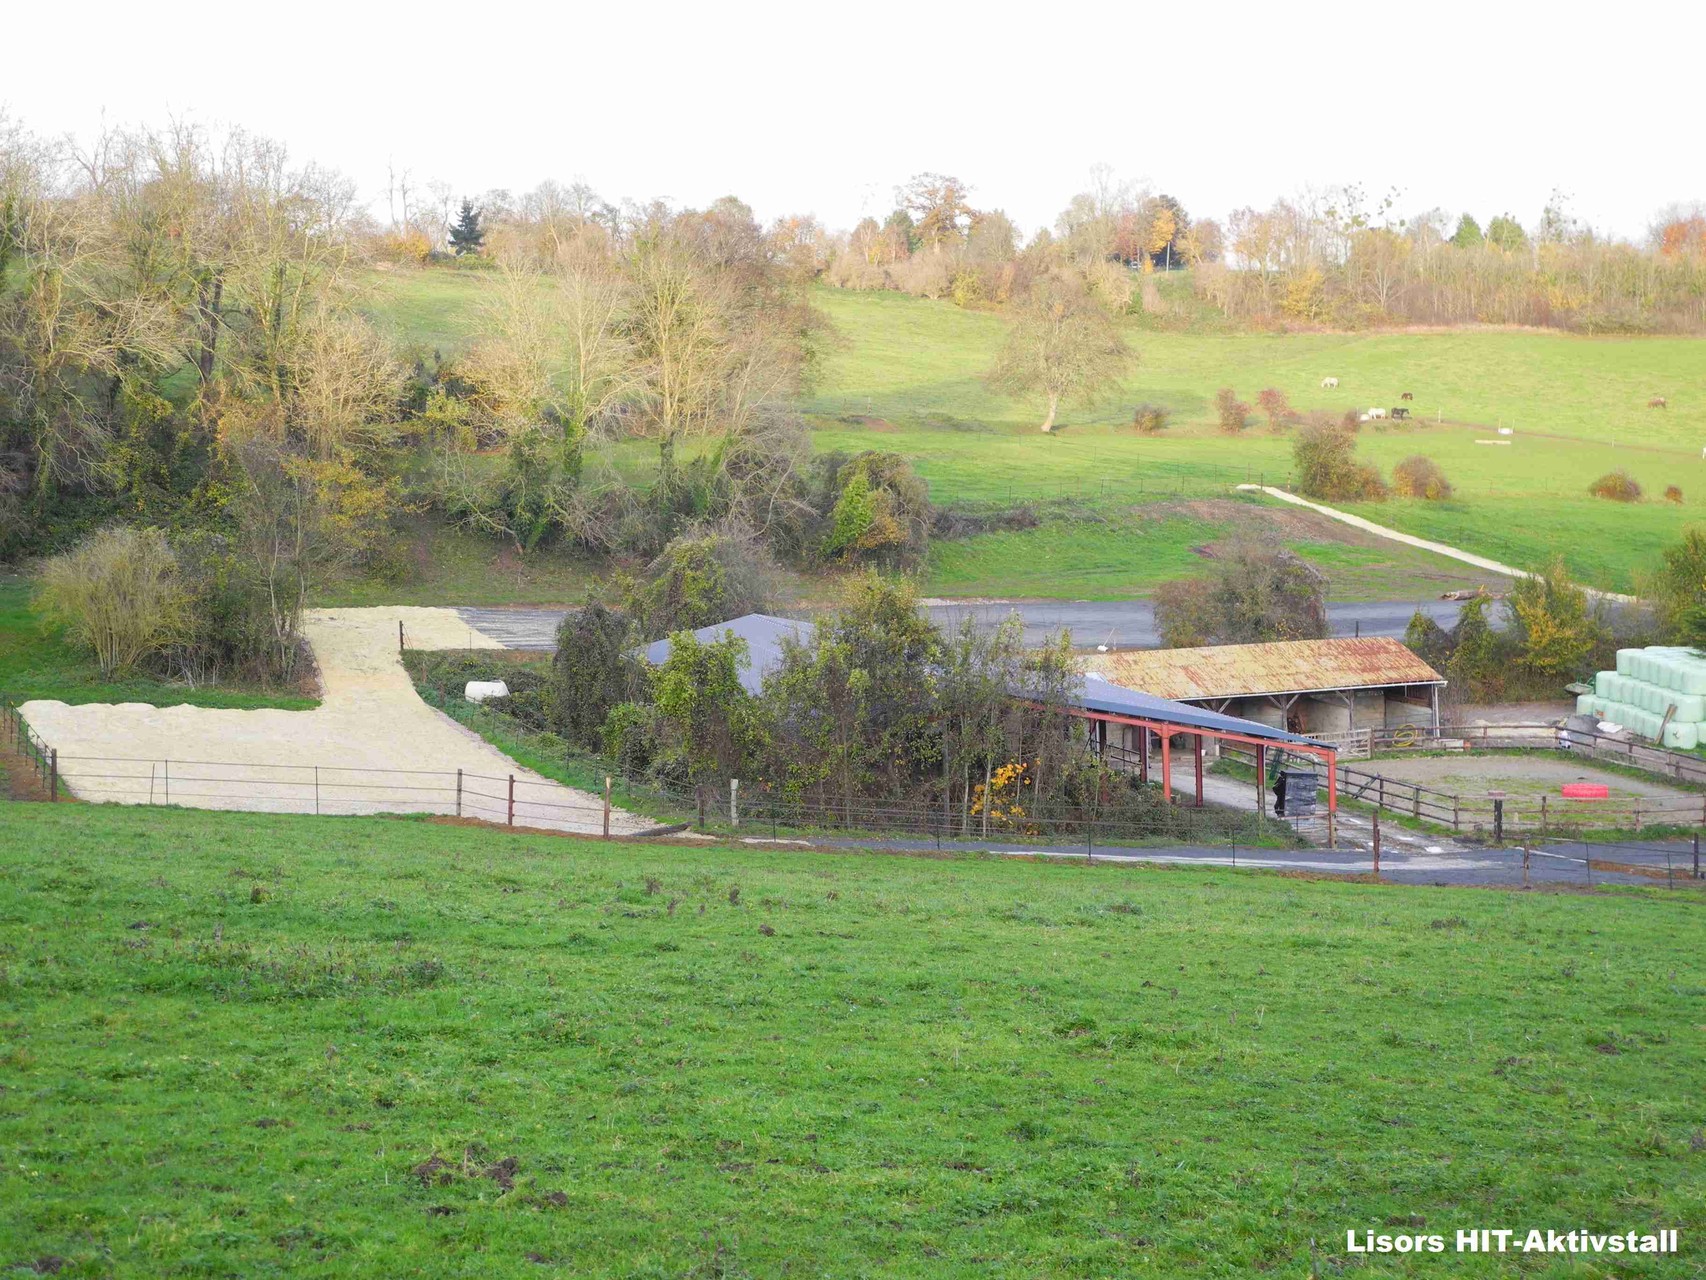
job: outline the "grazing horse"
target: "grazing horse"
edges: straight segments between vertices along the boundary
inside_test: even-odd
[[[1320,385],[1324,389],[1337,389],[1340,380],[1336,377],[1329,376],[1322,379]]]
[[[1649,399],[1648,408],[1668,408],[1668,400],[1663,396],[1656,395]]]
[[[1401,393],[1400,399],[1403,401],[1414,401],[1414,394],[1408,391],[1405,391]]]
[[[1387,410],[1377,407],[1371,407],[1368,411],[1368,418],[1378,420],[1387,418]]]
[[[1402,407],[1393,407],[1390,411],[1390,417],[1394,420],[1405,420],[1410,418],[1410,409]]]

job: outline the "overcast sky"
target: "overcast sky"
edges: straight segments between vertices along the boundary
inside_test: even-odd
[[[763,218],[813,211],[834,228],[892,208],[894,187],[919,170],[950,172],[970,183],[977,206],[1005,209],[1026,232],[1050,222],[1098,163],[1177,195],[1195,217],[1353,181],[1374,197],[1396,185],[1406,214],[1437,206],[1487,217],[1508,209],[1532,227],[1554,186],[1569,193],[1574,214],[1599,229],[1637,238],[1662,205],[1706,197],[1697,130],[1702,110],[1689,62],[1706,32],[1706,5],[1638,0],[1611,9],[1482,3],[1099,7],[1068,0],[1020,6],[749,3],[583,6],[457,5],[147,5],[28,5],[8,15],[0,105],[39,132],[91,135],[106,121],[157,123],[173,115],[261,132],[352,176],[381,214],[387,161],[470,193],[584,178],[608,199],[661,197],[688,206],[736,193]]]

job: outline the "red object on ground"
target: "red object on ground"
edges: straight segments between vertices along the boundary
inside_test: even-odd
[[[1583,783],[1570,783],[1562,786],[1561,793],[1564,798],[1573,799],[1609,799],[1609,788],[1606,784]]]

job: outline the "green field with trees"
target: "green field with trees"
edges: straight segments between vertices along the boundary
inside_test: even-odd
[[[1618,1263],[1619,1275],[1671,1275],[1700,1255],[1687,1227],[1704,1213],[1698,1113],[1684,1084],[1700,1073],[1698,906],[1662,889],[1546,895],[1311,882],[1251,874],[592,843],[398,821],[61,806],[0,808],[0,1085],[0,1258],[58,1274],[529,1275],[551,1269],[642,1275],[876,1274],[1241,1275],[1348,1268],[1345,1231],[1509,1223],[1682,1231],[1683,1258]],[[1452,1255],[1382,1259],[1379,1275],[1486,1274],[1484,1261]]]
[[[909,577],[920,594],[1130,597],[1170,600],[1165,636],[1252,640],[1319,634],[1329,598],[1421,598],[1486,582],[1465,565],[1245,493],[1236,485],[1275,483],[1547,576],[1540,600],[1515,622],[1503,660],[1547,688],[1587,674],[1615,643],[1702,635],[1706,576],[1693,575],[1703,352],[1706,222],[1678,213],[1643,246],[1599,240],[1554,200],[1536,225],[1413,222],[1347,188],[1332,201],[1194,220],[1173,197],[1104,181],[1070,198],[1055,227],[1022,244],[1005,214],[972,206],[963,182],[926,172],[898,189],[893,214],[836,234],[803,217],[763,225],[733,196],[699,209],[607,204],[583,186],[466,202],[428,217],[419,209],[383,228],[353,211],[348,185],[249,134],[115,129],[100,182],[63,143],[9,125],[0,136],[6,230],[0,239],[0,556],[35,573],[36,629],[96,668],[41,687],[181,686],[208,700],[298,698],[306,670],[298,623],[309,603],[599,603],[618,615],[610,633],[648,640],[750,610],[828,604],[866,573]],[[648,739],[649,767],[693,771],[668,745],[667,697],[599,700],[628,717],[580,735],[619,756]],[[1581,585],[1647,597],[1613,627],[1584,603]],[[907,750],[908,787],[929,770],[928,752]],[[834,698],[830,664],[802,696]]]

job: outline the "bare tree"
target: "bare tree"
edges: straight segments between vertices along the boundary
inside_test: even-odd
[[[1016,317],[1006,343],[987,377],[992,386],[1014,395],[1040,394],[1048,405],[1040,430],[1052,431],[1060,404],[1066,400],[1092,401],[1118,382],[1136,358],[1103,309],[1084,293],[1082,286],[1059,275],[1038,283]]]

